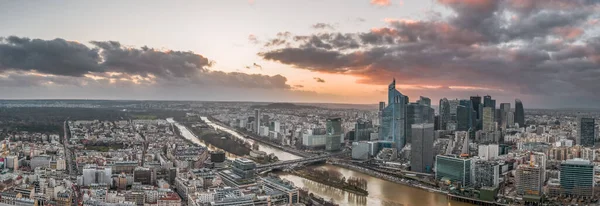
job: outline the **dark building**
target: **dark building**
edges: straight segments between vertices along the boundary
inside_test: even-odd
[[[593,118],[580,117],[579,119],[578,126],[578,137],[576,143],[579,145],[586,147],[594,147],[595,145],[596,132],[595,125],[595,119]]]
[[[479,113],[482,101],[481,97],[479,96],[471,96],[470,98],[472,105],[473,110],[476,111],[476,118],[479,119],[481,118],[481,114]]]
[[[411,171],[425,173],[431,173],[433,168],[434,162],[434,153],[432,149],[434,140],[434,124],[429,123],[427,124],[415,124],[411,125],[411,127],[413,138],[411,148],[411,158],[410,163],[411,167]]]
[[[490,95],[486,95],[485,97],[484,95],[484,107],[489,107],[496,108],[496,100],[492,99]]]
[[[153,172],[151,169],[143,167],[137,167],[133,172],[134,182],[139,182],[144,185],[153,185],[152,176],[153,176],[152,172]]]
[[[447,125],[451,118],[450,109],[450,104],[448,100],[449,99],[444,98],[440,100],[439,107],[439,111],[438,109],[439,114],[439,118],[438,129],[445,130],[447,129]]]
[[[224,162],[226,158],[225,153],[224,151],[218,150],[219,151],[214,151],[210,153],[211,162],[216,163],[220,163]]]
[[[456,130],[459,131],[467,131],[470,127],[470,121],[471,109],[468,107],[462,105],[458,105],[460,106],[457,106],[457,125]]]
[[[326,130],[328,135],[340,135],[343,133],[342,130],[341,123],[342,125],[342,119],[338,117],[339,118],[331,118],[327,119],[326,124]]]
[[[433,123],[434,121],[435,112],[434,109],[429,106],[422,101],[418,101],[418,103],[409,103],[406,108],[407,108],[407,115],[406,128],[410,128],[411,128],[411,124]],[[406,143],[412,143],[412,139],[411,130],[409,129],[406,132]]]
[[[514,122],[517,123],[518,123],[519,127],[525,127],[525,117],[523,105],[521,101],[522,100],[516,99],[515,102],[515,107]]]
[[[476,112],[473,108],[473,103],[469,100],[459,100],[459,106],[461,106],[466,107],[460,109],[461,114],[459,114],[459,109],[457,106],[457,130],[460,131],[466,131],[470,128],[475,127],[477,122],[476,113]]]
[[[359,119],[358,119],[355,125],[354,136],[354,141],[366,141],[370,140],[370,135],[373,131],[373,126],[372,122],[361,118]]]
[[[506,128],[509,121],[508,120],[508,113],[511,112],[511,107],[510,103],[501,103],[500,106],[500,118],[499,124],[500,122],[500,127],[505,129]]]

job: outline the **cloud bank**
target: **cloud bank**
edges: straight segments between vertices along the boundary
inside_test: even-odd
[[[144,46],[140,48],[127,47],[116,41],[91,41],[90,46],[77,42],[64,40],[59,38],[51,40],[33,39],[21,37],[12,36],[0,39],[0,85],[9,87],[58,86],[100,87],[110,85],[131,86],[135,85],[152,87],[173,86],[222,87],[272,89],[288,89],[292,88],[287,82],[287,78],[280,75],[266,75],[216,71],[209,68],[215,63],[204,56],[188,51],[176,51],[155,49]],[[253,64],[257,67],[261,65]]]
[[[382,85],[388,83],[393,76],[399,84],[422,85],[430,89],[449,88],[454,91],[471,90],[509,94],[513,96],[537,96],[543,99],[550,97],[566,101],[575,98],[598,100],[600,88],[600,36],[598,24],[600,17],[600,1],[586,0],[508,0],[504,1],[490,0],[439,0],[435,2],[449,10],[439,18],[420,20],[386,18],[387,26],[357,33],[322,32],[306,35],[295,35],[277,36],[269,41],[285,43],[265,45],[265,51],[258,54],[264,59],[312,71],[350,75],[361,77],[358,83]]]

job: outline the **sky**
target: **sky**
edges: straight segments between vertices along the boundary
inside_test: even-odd
[[[271,0],[119,1],[3,1],[0,5],[0,99],[104,99],[314,102],[373,104],[385,100],[387,86],[395,77],[398,90],[414,101],[420,96],[430,97],[435,104],[440,98],[465,99],[475,95],[490,95],[499,102],[512,102],[518,98],[529,108],[600,107],[600,0],[316,0],[294,1]]]

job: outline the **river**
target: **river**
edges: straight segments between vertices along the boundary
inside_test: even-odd
[[[368,183],[367,189],[369,193],[368,197],[356,195],[309,180],[297,176],[284,173],[277,173],[281,177],[290,181],[300,188],[306,188],[310,192],[327,200],[333,200],[338,204],[346,206],[356,206],[373,205],[394,206],[398,205],[409,206],[422,206],[437,205],[460,206],[471,205],[465,203],[450,201],[447,200],[445,195],[391,182],[364,174],[359,172],[332,165],[324,165],[315,167],[337,170],[347,177],[356,177],[365,179]],[[301,158],[300,157],[258,142],[260,150],[269,153],[273,153],[281,160],[291,160]],[[191,141],[201,145],[205,145],[184,126],[169,118],[168,121],[178,127],[181,132],[182,136]],[[253,140],[244,138],[243,136],[236,132],[212,122],[205,117],[201,119],[212,127],[231,134],[233,136],[253,144]]]

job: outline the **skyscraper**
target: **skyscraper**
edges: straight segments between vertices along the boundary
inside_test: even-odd
[[[255,109],[255,117],[254,122],[255,120],[254,130],[256,134],[259,134],[259,130],[261,125],[260,122],[260,111],[259,109]]]
[[[439,126],[441,130],[447,130],[447,124],[450,120],[450,104],[448,100],[449,99],[444,98],[440,100],[439,107]]]
[[[431,107],[431,99],[427,97],[420,96],[420,97],[419,101],[418,99],[416,103],[421,105],[425,105],[426,106]]]
[[[343,133],[342,130],[342,119],[338,117],[334,118],[330,118],[326,120],[326,129],[327,135],[340,135]]]
[[[578,135],[577,139],[576,144],[579,145],[586,147],[594,147],[595,145],[596,130],[595,127],[595,118],[580,117],[578,123],[577,132],[578,130]]]
[[[511,110],[511,106],[510,103],[501,103],[500,106],[500,124],[503,129],[507,128],[508,122],[508,114]]]
[[[456,130],[459,131],[467,131],[470,127],[470,117],[471,113],[470,112],[470,108],[467,107],[463,105],[459,105],[457,108],[457,125]]]
[[[489,95],[485,95],[487,96],[484,96],[484,107],[491,107],[495,109],[496,107],[496,100],[492,99],[493,98]]]
[[[419,172],[424,173],[428,173],[432,172],[433,165],[434,161],[434,154],[432,148],[433,148],[434,130],[434,125],[430,123],[425,124],[411,124],[412,136],[411,152],[410,159],[411,171]]]
[[[372,122],[361,118],[359,119],[358,119],[355,125],[355,134],[354,141],[365,141],[370,140],[370,135],[373,131],[373,126]]]
[[[481,119],[481,114],[478,112],[480,112],[479,108],[480,108],[482,102],[481,101],[481,97],[479,96],[471,96],[470,98],[472,105],[473,110],[476,112],[476,117],[477,119]]]
[[[388,87],[388,104],[382,112],[382,119],[379,136],[380,136],[380,140],[388,141],[392,141],[396,144],[396,148],[400,150],[404,147],[406,134],[406,110],[407,98],[402,94],[395,88],[395,78]]]
[[[412,137],[410,128],[412,124],[433,123],[434,119],[435,113],[434,109],[430,107],[427,100],[424,101],[423,99],[430,99],[425,97],[420,97],[422,98],[416,102],[418,103],[409,103],[406,107],[406,129],[407,127],[406,136],[406,143],[412,143]]]
[[[473,128],[476,124],[476,113],[473,107],[471,100],[460,100],[459,102],[459,106],[457,109],[457,130],[460,131],[466,131],[470,128]]]
[[[483,124],[483,131],[490,132],[495,130],[494,114],[495,112],[494,108],[490,107],[484,107],[483,110],[482,120]]]
[[[514,123],[518,123],[519,127],[525,127],[525,117],[523,105],[521,101],[522,100],[516,99],[515,102]]]

